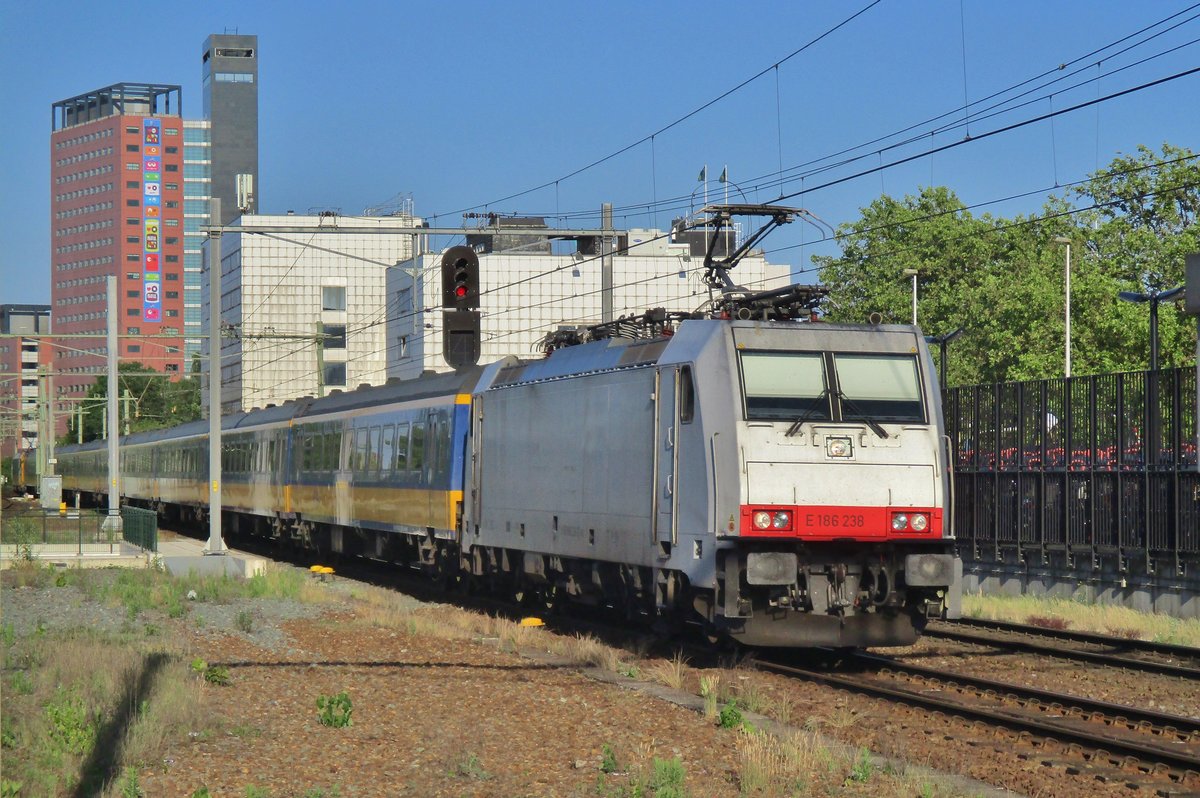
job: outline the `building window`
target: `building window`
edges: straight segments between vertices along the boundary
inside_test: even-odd
[[[140,238],[137,236],[126,236],[126,242],[132,244],[136,244],[140,242]]]
[[[140,200],[132,198],[126,200],[126,205],[129,207],[138,207],[140,204]]]
[[[165,315],[169,317],[178,317],[178,310],[173,309],[169,309],[165,311]]]
[[[130,353],[137,353],[141,351],[140,345],[134,344],[129,344],[126,350]]]
[[[166,255],[165,260],[169,263],[177,263],[179,259],[177,255]]]
[[[178,237],[167,237],[164,242],[168,245],[173,245],[178,244]]]
[[[178,129],[174,128],[163,128],[164,135],[174,136],[178,134]]]
[[[139,310],[136,308],[127,308],[127,316],[136,316],[139,314]]]
[[[174,154],[178,152],[178,146],[167,146],[164,151],[168,154]]]
[[[327,311],[345,311],[346,307],[346,291],[345,287],[331,286],[327,286],[322,288],[322,310]]]
[[[137,298],[140,294],[138,290],[127,290],[127,297],[132,298]]]
[[[140,262],[141,256],[136,253],[126,254],[126,260],[130,262]]]
[[[166,291],[165,294],[166,299],[177,299],[179,295],[177,291]]]
[[[322,330],[324,337],[324,347],[327,349],[346,349],[346,325],[342,324],[322,324]]]
[[[124,149],[128,152],[139,152],[139,145],[135,144],[127,144]]]
[[[132,134],[137,134],[140,132],[139,128],[135,126],[125,128],[126,132]]]
[[[140,224],[141,220],[137,218],[127,218],[125,223],[132,226],[136,226]]]
[[[131,189],[136,189],[140,188],[140,182],[135,180],[131,180],[126,182],[126,188]]]
[[[324,384],[327,386],[346,386],[346,363],[325,363],[323,372]]]
[[[169,372],[178,372],[179,368],[178,364],[173,363],[165,364],[165,370]]]
[[[178,281],[179,277],[178,273],[165,273],[165,280],[170,281]]]
[[[178,164],[165,164],[165,172],[178,172]]]
[[[140,165],[136,163],[126,163],[124,168],[128,171],[138,171]]]
[[[134,335],[140,335],[140,327],[130,326],[132,327],[127,327],[127,334]]]

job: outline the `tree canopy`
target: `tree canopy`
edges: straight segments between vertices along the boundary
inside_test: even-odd
[[[168,374],[155,373],[150,367],[138,362],[123,362],[118,365],[118,409],[121,422],[121,434],[125,434],[126,424],[130,433],[173,426],[201,418],[200,381],[198,374],[172,380]],[[107,375],[102,375],[90,388],[83,402],[83,441],[99,439],[104,431],[108,388]],[[72,414],[65,442],[77,442],[78,415]]]
[[[1052,196],[1039,214],[1009,218],[972,214],[949,187],[930,187],[899,199],[883,195],[862,210],[862,218],[838,227],[841,256],[814,256],[823,283],[831,289],[823,310],[828,320],[861,322],[877,311],[890,323],[911,322],[911,283],[904,270],[918,270],[919,325],[927,335],[943,335],[961,327],[965,334],[950,344],[947,383],[954,385],[1063,376],[1065,367],[1065,239],[1071,241],[1072,373],[1083,374],[1146,369],[1149,361],[1149,312],[1146,306],[1117,300],[1119,291],[1149,292],[1183,284],[1185,254],[1200,251],[1200,232],[1195,224],[1200,207],[1200,161],[1192,151],[1165,143],[1160,153],[1141,146],[1136,154],[1120,156],[1063,196]],[[1194,362],[1195,326],[1170,302],[1159,308],[1160,366],[1167,367]]]

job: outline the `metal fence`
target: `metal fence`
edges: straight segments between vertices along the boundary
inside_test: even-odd
[[[119,553],[122,543],[129,543],[147,551],[157,551],[157,517],[154,511],[124,506],[121,508],[122,532],[119,536],[103,527],[107,512],[103,510],[5,510],[0,521],[0,547],[13,547],[18,554],[33,554],[50,547],[59,552],[68,547],[78,554],[106,547],[113,553]]]
[[[155,511],[124,505],[121,509],[123,536],[126,541],[138,546],[146,551],[157,552],[158,548],[157,523],[158,517]]]
[[[1182,573],[1187,563],[1200,564],[1200,476],[1197,472],[1195,369],[1185,368],[1016,383],[971,386],[947,390],[945,409],[948,431],[955,448],[955,525],[965,555],[979,559],[1007,559],[1014,551],[1027,559],[1037,555],[1045,563],[1053,551],[1065,552],[1068,558],[1090,556],[1094,561],[1116,558],[1121,569],[1133,566],[1150,573],[1169,566]]]

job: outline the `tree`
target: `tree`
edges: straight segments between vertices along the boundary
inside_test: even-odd
[[[130,433],[174,426],[200,418],[200,397],[199,376],[172,379],[169,375],[156,373],[149,367],[138,362],[123,362],[118,365],[118,408],[121,421],[121,435],[127,424]],[[86,442],[102,437],[107,409],[106,400],[108,390],[107,375],[99,377],[89,390],[84,400],[83,438]],[[72,416],[68,434],[64,442],[74,442],[77,438],[77,416]],[[130,400],[125,401],[126,391]]]
[[[1064,248],[1054,239],[1065,236],[1072,240],[1071,289],[1073,374],[1146,369],[1149,343],[1147,309],[1117,301],[1119,291],[1165,289],[1181,283],[1185,253],[1200,251],[1200,231],[1195,224],[1200,205],[1200,165],[1190,150],[1164,145],[1161,156],[1142,146],[1136,156],[1120,156],[1067,197],[1051,197],[1038,215],[1008,219],[987,215],[973,217],[949,187],[931,187],[898,200],[884,195],[862,210],[862,217],[838,228],[841,256],[812,258],[831,292],[823,308],[829,320],[863,322],[876,311],[889,323],[910,321],[910,284],[903,270],[918,270],[919,324],[927,334],[943,334],[961,327],[966,333],[951,345],[947,376],[950,385],[1063,376],[1065,369],[1065,321]],[[1195,335],[1170,305],[1160,307],[1161,354],[1164,366],[1189,362]]]

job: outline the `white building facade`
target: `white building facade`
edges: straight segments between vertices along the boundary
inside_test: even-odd
[[[594,324],[602,321],[602,259],[596,254],[513,251],[480,253],[481,364],[510,355],[526,358],[538,356],[538,342],[557,327]],[[621,245],[612,257],[612,318],[660,307],[681,311],[697,311],[710,299],[710,289],[702,282],[704,258],[687,243],[673,243],[661,231],[632,229],[621,233]],[[386,349],[388,378],[410,379],[426,371],[450,371],[442,355],[441,253],[427,253],[387,271],[388,303]],[[769,290],[790,284],[790,266],[767,263],[763,254],[755,252],[742,259],[730,274],[734,282],[751,290]]]
[[[301,397],[323,395],[334,389],[353,389],[362,384],[381,384],[387,380],[386,343],[387,275],[399,262],[411,260],[414,240],[412,229],[419,222],[409,215],[378,217],[349,217],[327,213],[319,215],[244,216],[233,223],[247,232],[226,232],[221,239],[221,315],[223,332],[221,346],[222,413],[259,408]],[[203,330],[209,325],[208,275],[205,269],[203,297]],[[281,227],[306,228],[302,231],[278,232]]]

